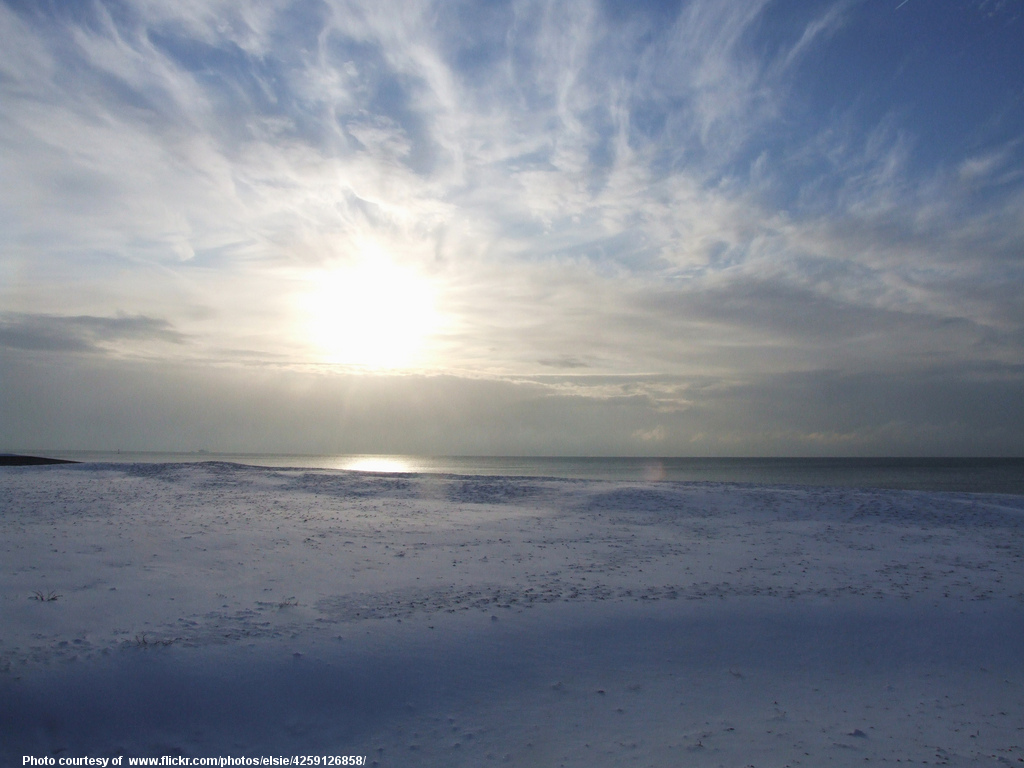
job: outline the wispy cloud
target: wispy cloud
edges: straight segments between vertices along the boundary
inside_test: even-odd
[[[669,407],[644,376],[712,376],[731,383],[826,369],[858,375],[925,371],[954,360],[964,366],[1020,363],[1024,331],[1019,255],[1024,247],[1024,185],[1020,102],[993,84],[939,86],[928,77],[950,28],[889,8],[849,2],[732,4],[700,0],[621,7],[599,3],[271,2],[250,6],[219,0],[111,2],[59,5],[0,3],[0,221],[7,235],[0,254],[0,303],[8,347],[109,353],[129,339],[129,320],[163,343],[166,360],[215,357],[297,367],[322,363],[299,318],[316,276],[381,255],[419,279],[445,317],[431,332],[419,370],[510,381],[557,371],[588,372],[572,384],[574,396],[606,396],[594,375],[634,377],[651,407]],[[969,6],[945,12],[986,32],[994,68],[1018,72],[1009,10],[990,17]],[[977,114],[971,137],[951,128],[956,104]],[[916,24],[917,48],[899,51],[900,24]],[[624,433],[640,435],[656,428],[647,422]],[[687,383],[677,400],[691,402]]]

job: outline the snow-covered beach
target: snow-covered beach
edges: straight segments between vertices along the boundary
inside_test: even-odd
[[[902,764],[993,765],[1024,763],[1024,496],[688,483],[636,483],[518,478],[372,474],[205,464],[13,466],[0,472],[0,617],[0,759],[20,766],[23,755],[77,756],[360,755],[381,766],[561,765],[742,766]]]

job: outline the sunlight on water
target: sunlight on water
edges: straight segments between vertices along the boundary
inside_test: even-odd
[[[665,480],[667,476],[663,461],[655,460],[643,468],[643,476],[644,480],[649,481],[658,481]]]
[[[339,468],[347,470],[369,472],[392,473],[403,473],[415,471],[410,462],[402,457],[394,456],[356,456],[340,464]]]

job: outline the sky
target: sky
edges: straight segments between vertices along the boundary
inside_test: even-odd
[[[57,449],[510,455],[644,455],[667,456],[1024,455],[1024,6],[1018,0],[708,0],[604,2],[262,0],[0,0],[0,450]]]

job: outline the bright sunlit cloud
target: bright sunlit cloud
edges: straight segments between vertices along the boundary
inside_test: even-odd
[[[440,322],[431,281],[410,268],[397,265],[384,254],[373,254],[364,257],[356,264],[337,267],[316,273],[312,279],[313,287],[302,298],[299,310],[304,316],[305,332],[321,362],[378,369],[399,369],[426,363],[428,341]]]

